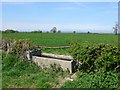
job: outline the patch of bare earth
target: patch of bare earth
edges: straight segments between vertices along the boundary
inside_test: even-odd
[[[72,81],[76,79],[77,77],[75,72],[74,74],[68,75],[64,77],[59,76],[57,79],[58,79],[59,83],[56,85],[52,87],[56,88],[60,88],[66,81]]]

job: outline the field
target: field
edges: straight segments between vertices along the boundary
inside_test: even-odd
[[[82,44],[86,42],[88,42],[90,44],[98,44],[102,43],[107,44],[118,45],[118,36],[113,34],[80,34],[64,33],[5,33],[7,34],[2,34],[2,37],[5,38],[20,39],[28,39],[32,40],[33,44],[33,45],[38,46],[68,46],[71,44],[69,43],[76,42],[80,42]],[[64,54],[68,54],[68,49],[44,49],[41,51],[45,52],[52,53]]]
[[[5,38],[24,39],[29,39],[33,41],[34,45],[43,46],[66,46],[70,44],[71,42],[75,42],[77,41],[81,43],[81,44],[87,41],[88,42],[97,44],[99,43],[112,44],[116,45],[118,41],[118,36],[113,34],[79,34],[63,33],[10,33],[8,34],[2,34],[2,37]]]
[[[2,83],[2,87],[5,88],[29,88],[58,88],[120,88],[118,84],[119,80],[118,81],[119,72],[118,74],[119,68],[115,71],[116,66],[118,61],[120,60],[119,53],[118,51],[117,53],[118,39],[118,35],[110,34],[82,34],[62,33],[5,33],[1,35],[3,38],[20,39],[30,39],[33,43],[33,45],[38,46],[68,46],[72,43],[71,51],[72,55],[77,59],[75,60],[79,60],[82,58],[83,63],[84,63],[82,67],[78,68],[77,72],[75,73],[76,77],[73,81],[65,81],[64,82],[65,78],[71,77],[70,75],[66,70],[65,72],[61,71],[57,71],[56,67],[47,69],[42,69],[30,61],[24,60],[22,60],[18,57],[17,56],[4,53],[2,53],[2,76],[3,74]],[[69,54],[70,49],[42,49],[43,53],[44,52],[59,54]],[[104,45],[98,45],[100,44],[106,44]],[[92,68],[91,70],[91,66],[93,66]],[[75,43],[78,42],[80,43]],[[93,63],[95,62],[96,64]],[[98,71],[101,70],[103,71]]]

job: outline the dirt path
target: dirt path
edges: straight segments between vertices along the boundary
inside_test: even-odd
[[[59,88],[67,81],[72,81],[76,79],[77,77],[75,72],[74,74],[64,77],[64,78],[60,76],[61,77],[58,77],[59,84],[56,86],[55,87],[55,88]]]

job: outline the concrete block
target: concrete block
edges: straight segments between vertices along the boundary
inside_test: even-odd
[[[59,64],[63,70],[68,70],[71,72],[69,73],[73,73],[75,70],[74,69],[76,68],[72,67],[74,66],[72,65],[76,63],[72,60],[64,60],[53,58],[44,57],[32,56],[32,61],[38,64],[38,66],[39,66],[43,68],[45,67],[49,68],[51,64]],[[74,63],[73,64],[73,62],[74,62]]]

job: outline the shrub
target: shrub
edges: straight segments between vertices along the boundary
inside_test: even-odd
[[[93,45],[85,44],[83,45],[82,43],[82,45],[79,43],[75,43],[71,44],[71,46],[70,51],[69,51],[72,56],[73,56],[74,60],[77,60],[81,62],[83,64],[81,65],[80,65],[79,69],[86,71],[92,71],[99,72],[103,71],[104,73],[104,71],[117,70],[119,69],[120,57],[120,51],[119,53],[118,48],[111,45],[105,44]]]
[[[113,88],[118,88],[118,80],[119,82],[118,78],[118,74],[113,72],[99,73],[100,74],[91,73],[87,74],[89,73],[81,73],[79,72],[78,78],[75,80],[71,82],[72,81],[69,81],[63,84],[62,87],[63,88],[110,88],[108,89]]]
[[[4,33],[20,33],[16,30],[8,29],[4,31],[1,32]]]
[[[24,56],[25,51],[29,49],[30,49],[30,48],[32,44],[31,45],[32,42],[30,40],[26,39],[21,39],[17,40],[11,39],[4,39],[2,40],[3,44],[2,42],[2,47],[6,52],[7,50],[7,53],[16,55],[20,56]]]

